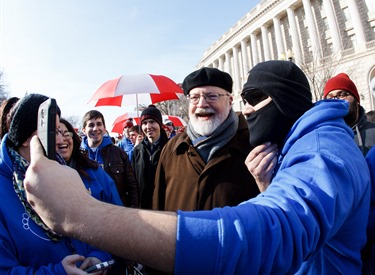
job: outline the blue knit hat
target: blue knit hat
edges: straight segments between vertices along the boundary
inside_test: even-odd
[[[38,112],[40,104],[50,98],[40,94],[29,94],[20,100],[16,105],[12,114],[12,118],[8,135],[9,140],[13,143],[16,148],[21,147],[22,143],[26,141],[33,133],[33,132],[37,130],[37,126]],[[61,112],[58,106],[57,109],[57,114],[61,117]]]

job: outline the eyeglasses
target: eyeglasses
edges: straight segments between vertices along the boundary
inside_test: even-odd
[[[259,103],[264,100],[268,98],[268,94],[267,96],[264,92],[257,89],[250,89],[252,90],[247,90],[241,93],[241,96],[243,100],[244,105],[245,104],[247,103],[253,106],[257,105]]]
[[[350,95],[352,95],[349,92],[345,91],[341,91],[337,93],[335,94],[337,95],[329,94],[325,97],[327,98],[325,99],[345,99]]]
[[[171,126],[172,126],[172,123],[169,122],[164,125]]]
[[[230,96],[230,94],[223,94],[210,93],[206,94],[188,94],[187,97],[189,99],[190,103],[195,105],[198,104],[199,101],[201,97],[203,97],[207,103],[211,103],[215,102],[221,97],[226,96]]]
[[[64,138],[68,140],[72,138],[73,137],[73,133],[71,132],[63,132],[59,129],[56,129],[56,136],[60,135],[59,134]]]

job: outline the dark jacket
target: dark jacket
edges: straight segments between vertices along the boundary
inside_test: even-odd
[[[179,134],[169,141],[164,148],[160,158],[155,180],[155,188],[153,200],[153,209],[172,211],[181,210],[208,210],[217,207],[234,206],[259,194],[259,190],[254,179],[248,170],[244,163],[247,156],[251,149],[249,142],[249,134],[246,120],[242,114],[239,114],[239,122],[238,129],[234,137],[216,153],[210,161],[206,164],[192,145],[187,133],[183,133]]]
[[[139,206],[139,186],[133,171],[127,155],[124,151],[115,145],[111,142],[102,142],[102,146],[97,149],[100,150],[100,157],[93,158],[89,150],[91,150],[88,146],[86,137],[84,137],[81,144],[81,148],[88,153],[90,158],[95,160],[102,164],[105,170],[111,177],[114,181],[121,199],[124,205],[129,207],[138,208]],[[97,151],[95,154],[98,155]]]
[[[128,157],[125,152],[118,147],[114,145],[110,145],[105,147],[101,150],[104,161],[104,168],[107,173],[112,177],[115,182],[120,194],[124,194],[126,196],[121,195],[121,199],[126,202],[124,204],[129,207],[138,208],[140,201],[139,185],[136,179]]]
[[[140,144],[134,147],[132,159],[132,166],[136,176],[136,178],[140,186],[140,207],[143,209],[152,209],[152,200],[154,188],[154,184],[155,174],[159,159],[161,151],[164,146],[168,141],[168,137],[163,129],[161,129],[161,135],[152,152],[151,153],[149,143],[146,137],[144,139]]]
[[[356,143],[359,147],[363,155],[366,156],[367,152],[375,145],[375,123],[370,122],[368,121],[363,107],[361,106],[360,105],[359,118],[358,123],[351,128],[353,129],[355,136],[355,141]]]

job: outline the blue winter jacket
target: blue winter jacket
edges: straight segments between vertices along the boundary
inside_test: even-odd
[[[113,143],[111,140],[110,136],[104,136],[102,141],[101,143],[95,151],[95,152],[90,148],[88,144],[88,140],[87,136],[83,136],[82,139],[80,147],[88,152],[88,157],[93,160],[97,161],[99,164],[103,166],[104,161],[102,156],[101,152],[100,152],[103,147],[113,144]]]
[[[5,136],[1,142],[0,155],[0,258],[0,274],[66,274],[61,262],[66,256],[76,253],[88,257],[95,257],[103,261],[110,259],[111,257],[109,253],[99,250],[80,241],[69,238],[64,238],[58,242],[54,242],[49,239],[40,226],[36,225],[26,212],[14,190],[12,180],[13,170],[11,160],[5,145],[8,136]]]
[[[375,241],[375,147],[372,147],[368,152],[366,156],[366,160],[370,170],[371,180],[371,198],[369,218],[367,228],[367,233],[368,241],[367,245],[368,245],[366,252],[365,257],[370,257],[367,259],[365,258],[370,264],[373,270],[375,271],[375,245],[374,247]]]
[[[134,149],[134,145],[133,144],[130,140],[129,138],[124,137],[118,142],[117,146],[125,151],[128,156],[130,162],[132,159],[132,154]]]
[[[370,200],[370,180],[369,173],[364,157],[353,140],[353,131],[345,124],[343,117],[348,111],[348,103],[339,100],[319,101],[295,123],[288,136],[279,158],[279,165],[271,184],[266,191],[258,196],[235,207],[217,208],[212,211],[178,212],[177,236],[175,270],[176,274],[357,274],[361,274],[361,264],[360,251],[366,240],[366,229]]]
[[[104,170],[100,165],[97,169],[85,169],[86,174],[87,172],[88,177],[81,177],[86,187],[91,195],[97,199],[101,201],[122,206],[123,204],[118,193],[115,183],[112,179]]]

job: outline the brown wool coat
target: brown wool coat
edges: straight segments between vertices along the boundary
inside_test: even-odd
[[[153,199],[153,209],[160,210],[174,211],[179,210],[209,210],[217,207],[234,206],[259,194],[259,190],[253,178],[244,163],[245,159],[250,151],[249,138],[247,123],[243,115],[239,113],[239,124],[238,129],[234,137],[224,147],[220,149],[210,161],[206,165],[192,145],[187,133],[182,133],[170,139],[163,149],[159,161],[156,173],[154,194]]]

